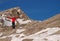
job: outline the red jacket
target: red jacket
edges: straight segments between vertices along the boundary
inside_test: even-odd
[[[11,18],[12,22],[15,22],[16,18]]]
[[[11,17],[13,18],[7,17],[9,18],[13,21],[11,22],[15,22],[18,17]]]

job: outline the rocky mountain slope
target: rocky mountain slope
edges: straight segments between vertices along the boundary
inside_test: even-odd
[[[51,28],[51,27],[60,27],[60,14],[58,14],[46,20],[42,21],[42,22],[33,22],[33,23],[29,23],[29,24],[27,24],[27,26],[25,27],[27,29],[25,33],[27,33],[27,34],[29,33],[29,34],[35,33],[43,29],[48,28],[48,27]],[[31,33],[29,33],[30,31]],[[28,33],[27,32],[28,32]]]
[[[0,41],[60,41],[60,14],[58,14],[46,20],[42,21],[31,20],[19,7],[14,7],[16,8],[13,8],[0,12]],[[14,17],[18,16],[19,16],[19,17],[16,22],[16,29],[12,29],[11,24],[12,26],[10,19],[6,18],[7,16],[11,16],[9,17],[16,16]]]

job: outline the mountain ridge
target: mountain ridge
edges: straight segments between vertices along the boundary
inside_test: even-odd
[[[51,35],[55,34],[59,32],[60,35],[60,29],[59,28],[60,28],[60,14],[57,14],[56,15],[50,18],[47,19],[47,20],[43,20],[43,21],[37,21],[29,18],[19,7],[16,7],[0,12],[0,18],[1,18],[2,15],[11,16],[12,17],[11,14],[13,14],[15,17],[16,15],[19,16],[21,18],[17,19],[18,22],[16,22],[16,28],[13,30],[11,26],[5,26],[2,28],[3,25],[2,24],[0,24],[0,41],[17,41],[18,40],[18,41],[33,41],[33,39],[35,37],[35,41],[37,41],[38,40],[38,41],[43,41],[43,40],[39,40],[39,39],[41,39],[41,38],[43,39],[43,38],[46,40],[48,39],[47,36],[46,39],[44,37],[45,37],[45,33],[47,35],[51,34],[50,36],[52,37]],[[16,13],[14,12],[12,13],[12,10],[16,10]],[[51,34],[51,32],[56,31],[56,33]],[[1,23],[1,19],[0,19],[0,23]],[[20,14],[18,15],[17,12]],[[28,39],[25,39],[25,38],[28,38]],[[21,39],[24,39],[24,40],[21,40]],[[14,15],[13,13],[15,13]],[[3,18],[5,18],[5,16]],[[38,38],[36,38],[37,36]],[[29,38],[31,38],[30,40]],[[50,31],[50,30],[52,30]],[[41,33],[41,32],[43,32]],[[25,36],[27,36],[25,37]],[[7,20],[6,20],[7,21]],[[3,22],[2,22],[3,23]],[[6,24],[7,24],[7,23]],[[1,26],[2,25],[2,26]],[[58,30],[59,30],[59,31]],[[47,33],[47,34],[46,33]],[[42,36],[41,36],[42,35]],[[5,36],[6,36],[6,37]],[[39,37],[40,36],[40,37]]]

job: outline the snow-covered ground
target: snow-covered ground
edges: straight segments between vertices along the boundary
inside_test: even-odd
[[[60,28],[56,27],[54,28],[47,28],[36,33],[31,35],[27,36],[20,32],[22,32],[26,29],[20,29],[20,28],[16,30],[16,34],[12,34],[8,36],[6,36],[0,37],[1,38],[0,39],[8,37],[12,37],[11,41],[22,41],[24,39],[33,39],[33,41],[60,41],[60,34],[54,34],[53,36],[53,33],[55,33],[60,30]],[[1,32],[0,36],[3,34]],[[19,37],[16,37],[17,36]],[[22,37],[23,36],[25,37]]]
[[[2,36],[3,34],[2,32],[0,33],[0,39],[7,38],[7,37],[11,37],[12,38],[11,41],[21,41],[25,39],[33,39],[33,41],[60,41],[60,34],[53,34],[57,32],[60,31],[60,28],[59,27],[51,27],[51,28],[46,28],[46,29],[41,30],[41,31],[37,32],[37,33],[27,36],[25,34],[23,34],[23,31],[25,31],[25,29],[22,29],[23,27],[20,27],[19,29],[17,29],[15,34],[12,34],[7,36]],[[30,20],[23,21],[24,19],[17,19],[17,20],[20,24],[26,24],[32,21]],[[2,18],[5,22],[4,22],[4,25],[11,26],[12,25],[10,21],[7,21],[7,20],[6,21],[4,15],[2,16]],[[18,36],[17,38],[16,36]],[[1,18],[0,19],[1,19]],[[2,36],[2,37],[1,37]]]
[[[60,28],[57,27],[56,28],[48,28],[41,31],[40,31],[36,33],[31,35],[33,35],[26,36],[22,38],[21,37],[18,37],[18,38],[15,37],[12,37],[12,40],[11,41],[16,41],[17,40],[17,41],[22,41],[23,39],[33,39],[33,41],[46,41],[47,40],[47,41],[60,41],[60,35],[50,35],[60,30]],[[15,40],[15,38],[17,39]],[[43,32],[45,32],[43,33]],[[14,39],[13,39],[14,38]]]

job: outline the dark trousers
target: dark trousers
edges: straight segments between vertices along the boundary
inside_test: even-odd
[[[15,29],[15,22],[12,22],[12,28]]]

